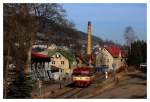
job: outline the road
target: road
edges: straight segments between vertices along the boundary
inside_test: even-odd
[[[90,98],[106,98],[108,99],[113,98],[117,99],[115,98],[123,99],[121,98],[126,99],[135,99],[139,98],[143,99],[147,97],[147,75],[144,73],[142,73],[138,71],[134,73],[125,74],[124,73],[123,78],[121,78],[119,83],[115,86],[102,93],[103,94],[96,95]]]
[[[120,80],[116,83],[113,78],[114,77],[110,77],[106,80],[104,75],[102,74],[97,74],[94,81],[93,82],[90,86],[86,87],[74,87],[72,83],[71,85],[70,83],[65,85],[60,89],[59,90],[59,85],[55,85],[49,86],[48,85],[47,90],[49,90],[42,94],[44,95],[40,97],[34,97],[36,98],[61,99],[87,99],[91,98],[98,99],[106,99],[115,98],[113,99],[120,98],[125,98],[129,99],[136,98],[146,98],[147,96],[147,83],[146,74],[136,70],[137,71],[131,72],[124,72],[117,74],[118,80]],[[55,92],[49,92],[52,90]]]

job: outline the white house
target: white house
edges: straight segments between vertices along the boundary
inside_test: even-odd
[[[121,49],[119,47],[115,46],[106,46],[108,47],[104,47],[100,49],[99,48],[99,53],[96,54],[96,67],[105,66],[106,66],[111,69],[113,69],[113,66],[111,65],[115,64],[115,68],[117,69],[120,68],[120,67],[125,65],[125,55]]]

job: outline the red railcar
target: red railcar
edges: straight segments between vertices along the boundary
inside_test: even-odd
[[[87,67],[79,67],[81,68],[77,68],[73,70],[73,74],[72,75],[73,81],[76,87],[77,86],[87,86],[91,84],[94,77],[94,72],[93,68]]]

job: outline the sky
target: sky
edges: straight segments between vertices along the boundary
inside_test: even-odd
[[[79,3],[75,4],[71,3],[66,3],[68,4],[62,4],[63,7],[66,11],[67,15],[66,17],[75,24],[75,28],[78,30],[85,32],[87,32],[87,25],[88,21],[91,21],[92,25],[92,34],[103,39],[104,40],[111,40],[118,43],[123,44],[125,44],[124,37],[123,35],[126,27],[131,26],[135,32],[135,35],[141,40],[147,40],[147,5],[143,3],[137,3],[139,4],[134,3],[130,4],[129,2],[128,4],[122,3],[124,4],[116,3],[118,4],[112,3],[107,4],[99,3]]]

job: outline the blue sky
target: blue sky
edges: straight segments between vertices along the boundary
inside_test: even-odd
[[[67,13],[67,18],[75,23],[75,27],[79,30],[84,31],[82,32],[87,32],[87,22],[90,21],[92,22],[92,34],[97,36],[105,40],[112,40],[119,43],[124,44],[124,36],[123,36],[125,28],[128,26],[131,26],[134,30],[137,37],[142,40],[146,40],[147,38],[147,9],[146,4],[134,4],[136,3],[128,4],[119,4],[112,3],[108,4],[96,3],[97,4],[93,3],[90,4],[86,3],[80,4],[82,3],[76,4],[71,4],[67,3],[69,4],[62,4]]]

